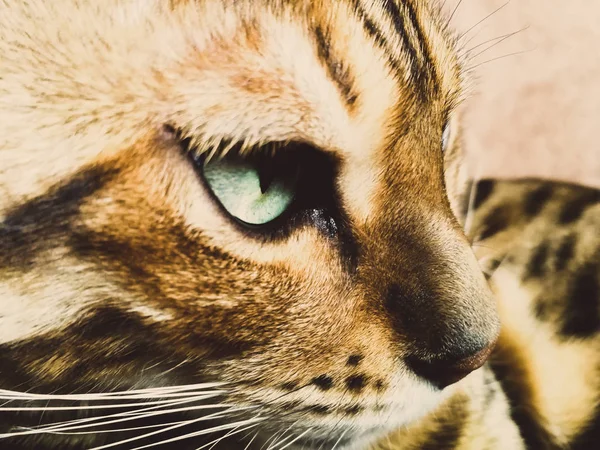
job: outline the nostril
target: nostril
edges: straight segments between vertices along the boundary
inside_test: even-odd
[[[439,389],[442,389],[459,381],[475,370],[481,367],[486,362],[492,351],[495,345],[490,345],[470,356],[462,358],[442,357],[444,358],[423,358],[412,356],[406,358],[406,362],[411,369],[419,376],[426,379]]]

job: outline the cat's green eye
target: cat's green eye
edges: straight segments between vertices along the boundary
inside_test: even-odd
[[[276,219],[288,210],[294,199],[298,177],[297,167],[281,162],[282,159],[269,156],[261,157],[242,157],[238,156],[212,160],[203,165],[203,174],[206,182],[214,195],[229,214],[244,223],[252,225],[264,225]]]

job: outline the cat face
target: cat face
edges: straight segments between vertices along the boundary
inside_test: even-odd
[[[13,389],[76,391],[112,391],[133,388],[219,383],[218,401],[233,405],[239,417],[256,419],[256,428],[265,436],[288,429],[302,442],[330,443],[350,441],[410,422],[435,406],[444,396],[442,389],[482,365],[499,331],[493,301],[457,219],[459,193],[457,132],[443,136],[459,94],[460,74],[451,41],[429,8],[412,2],[362,5],[354,2],[301,4],[180,2],[165,5],[139,1],[83,4],[62,0],[55,4],[7,2],[9,22],[0,32],[2,60],[10,61],[0,73],[0,102],[16,106],[2,115],[3,140],[0,147],[11,163],[0,171],[0,186],[8,192],[2,205],[0,272],[2,362],[16,369],[1,382]],[[66,19],[60,7],[75,11],[76,18]],[[32,32],[28,38],[17,32],[20,23]]]

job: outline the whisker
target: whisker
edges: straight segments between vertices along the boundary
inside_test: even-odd
[[[163,375],[167,374],[189,362],[189,359],[184,359],[186,360],[182,361],[171,368],[159,373],[160,376],[165,376]]]
[[[347,428],[340,436],[334,445],[331,450],[335,450],[336,448],[340,443],[349,430],[349,428]],[[388,438],[389,440],[389,437]]]
[[[268,448],[265,450],[269,450],[274,442],[277,440],[278,432],[267,439],[261,446],[259,450],[264,450],[267,445],[268,445]]]
[[[343,422],[344,418],[344,417],[342,414],[340,418],[333,427],[333,429],[337,429],[339,425]],[[340,401],[343,401],[346,396],[348,393],[349,392],[347,388],[345,388],[342,392],[341,398]]]
[[[478,67],[488,63],[492,62],[512,56],[514,56],[531,52],[532,51],[536,49],[529,49],[531,50],[527,50],[515,52],[504,55],[490,59],[469,67],[465,70],[468,72],[473,70]]]
[[[314,428],[310,428],[308,429],[299,435],[293,440],[284,446],[279,448],[280,449],[273,448],[273,450],[283,450],[289,447],[294,443],[310,432]]]
[[[264,446],[268,444],[268,446],[265,450],[271,450],[275,447],[274,446],[278,445],[282,442],[285,442],[285,440],[279,440],[280,437],[283,437],[284,433],[279,432],[275,434],[271,437],[270,439],[262,445],[260,450],[261,450],[265,447]]]
[[[144,419],[157,416],[171,414],[178,412],[187,412],[208,409],[224,408],[229,407],[226,405],[204,405],[193,407],[178,408],[161,411],[155,411],[145,414],[124,413],[113,415],[114,417],[123,416],[133,416],[96,423],[88,423],[81,425],[72,426],[72,424],[59,425],[57,426],[52,425],[47,427],[31,429],[26,431],[3,434],[0,434],[0,439],[10,437],[37,434],[45,434],[51,432],[69,430],[67,431],[89,428],[97,426],[104,426],[128,421]],[[93,421],[98,419],[95,418],[80,419]],[[222,414],[230,411],[223,411],[219,414]]]
[[[242,441],[246,440],[253,432],[254,431],[250,431],[250,432],[243,434],[245,435],[241,437]],[[254,434],[256,435],[260,433],[260,430],[259,430]],[[257,437],[255,436],[253,439],[254,439]]]
[[[204,383],[206,384],[184,385],[168,387],[142,389],[101,393],[73,394],[59,395],[61,394],[40,394],[30,393],[0,389],[0,399],[21,400],[55,400],[78,401],[93,401],[116,397],[123,399],[150,398],[157,397],[164,397],[166,394],[201,389],[211,389],[224,386],[227,383]]]
[[[134,420],[136,416],[148,411],[151,411],[162,408],[164,406],[174,406],[206,399],[203,395],[199,397],[192,397],[182,400],[171,400],[165,405],[152,406],[131,411],[125,411],[118,413],[110,414],[103,416],[77,419],[60,422],[56,422],[52,424],[43,425],[35,428],[43,428],[45,429],[68,425],[75,425],[81,423],[85,423],[93,421],[97,421],[110,418],[126,416],[134,416],[134,418],[129,420]],[[145,403],[143,404],[147,405],[150,403]],[[138,404],[134,406],[140,405]]]
[[[136,406],[136,404],[128,403],[122,403],[120,404],[96,405],[75,406],[39,407],[28,406],[20,407],[4,407],[0,408],[0,411],[19,412],[28,411],[26,412],[45,411],[76,411],[105,409],[130,408]],[[168,404],[174,400],[164,400],[162,401],[158,401],[143,403],[146,405],[155,405]],[[216,394],[214,395],[198,397],[198,399],[205,399],[215,397],[222,394]]]
[[[269,450],[273,450],[273,445],[279,445],[285,443],[285,442],[293,437],[293,433],[291,433],[288,437],[278,442],[275,442],[266,449]],[[282,438],[289,431],[297,424],[299,420],[297,420],[281,433],[280,434]]]
[[[451,14],[447,22],[449,25],[452,20],[454,16],[461,4],[462,4],[463,0],[459,0],[456,5]]]
[[[227,438],[243,432],[256,427],[259,423],[255,423],[243,428],[239,429],[239,426],[233,429],[226,434],[222,437],[215,440],[196,449],[197,450],[201,450],[205,448],[210,445],[209,450],[211,450],[220,442]]]
[[[520,31],[519,29],[519,31],[506,35],[487,47],[482,50],[474,55],[470,56],[469,58],[474,60],[476,58],[482,54],[495,47],[516,34]]]
[[[459,40],[466,36],[466,35],[478,26],[497,13],[507,6],[513,0],[507,0],[506,2],[495,10],[490,13],[482,19],[480,20],[464,32],[458,37]]]
[[[255,416],[254,418],[234,423],[217,426],[191,433],[165,440],[134,448],[130,450],[140,450],[183,440],[216,432],[228,430],[233,427],[237,427],[247,425],[256,422],[256,424],[264,419]],[[120,444],[130,442],[134,440],[146,437],[150,435],[158,434],[155,432],[145,436],[128,439],[116,444],[110,444],[111,447]],[[105,448],[109,448],[109,446],[102,446],[90,450],[100,450]],[[170,431],[170,429],[166,429],[161,432]],[[169,427],[172,429],[175,427]]]
[[[466,54],[467,54],[480,47],[495,41],[507,39],[516,35],[528,29],[529,27],[530,26],[526,26],[522,28],[513,32],[492,38],[475,45],[464,52]],[[476,56],[472,57],[473,58]]]
[[[248,450],[254,441],[257,437],[259,433],[259,431],[257,431],[252,438],[248,443],[244,449],[244,450]]]
[[[480,28],[471,35],[473,36],[469,37],[466,41],[459,43],[461,44],[461,48],[465,49],[467,45],[480,35],[481,32],[486,29],[486,26],[483,26]]]
[[[92,397],[110,397],[125,394],[140,394],[157,392],[180,391],[190,390],[200,388],[207,388],[222,387],[226,383],[207,383],[203,384],[184,385],[157,387],[142,389],[136,389],[120,391],[100,392],[96,393],[76,394],[38,394],[29,392],[11,391],[13,390],[0,389],[0,392],[22,397],[26,397],[30,398],[37,397],[45,398],[50,397],[54,398],[77,399],[83,398],[88,399]]]
[[[89,435],[90,433],[97,434],[105,434],[121,432],[125,432],[156,428],[183,423],[185,421],[177,421],[175,422],[164,423],[158,424],[141,426],[137,427],[132,427],[116,429],[105,430],[85,431],[44,431],[43,434],[62,435]]]
[[[270,401],[273,405],[274,404],[289,395],[299,392],[299,391],[308,387],[312,385],[310,383],[306,383],[306,384],[300,386],[275,398]]]
[[[242,432],[255,427],[257,426],[257,424],[253,424],[239,430],[240,426],[237,427],[232,429],[226,433],[226,434],[221,437],[214,440],[213,441],[202,446],[195,450],[201,450],[209,446],[210,444],[209,450],[212,450],[217,444],[223,440],[240,432]]]
[[[144,419],[157,416],[177,413],[180,412],[187,412],[230,407],[230,405],[224,405],[218,404],[212,405],[203,405],[192,407],[177,408],[159,411],[155,411],[145,414],[136,414],[131,417],[128,417],[121,419],[98,423],[84,425],[80,425],[75,427],[60,427],[60,429],[67,428],[71,430],[87,428],[94,426],[101,426],[128,421]]]

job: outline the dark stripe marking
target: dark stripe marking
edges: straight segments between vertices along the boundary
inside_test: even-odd
[[[519,429],[522,438],[527,449],[545,449],[549,448],[547,444],[551,439],[548,433],[539,421],[531,388],[532,382],[527,371],[529,365],[528,361],[511,346],[498,346],[489,364],[507,397],[510,407],[510,416]]]
[[[485,271],[484,275],[488,280],[493,276],[495,272],[502,263],[503,262],[503,258],[499,257],[494,259],[490,262],[486,268],[486,273]]]
[[[563,323],[560,331],[565,337],[580,338],[587,338],[591,337],[600,331],[600,283],[599,279],[600,275],[600,252],[596,252],[592,259],[582,266],[577,269],[575,277],[572,281],[566,297],[568,303],[565,311],[563,315]]]
[[[344,410],[345,414],[353,416],[357,415],[363,411],[364,409],[362,406],[358,405],[355,405],[348,407]]]
[[[483,240],[488,238],[507,228],[510,222],[511,211],[509,205],[500,205],[492,210],[483,221],[483,226],[478,239]]]
[[[597,447],[600,442],[600,405],[598,405],[593,416],[589,420],[587,425],[574,440],[569,446],[569,450],[589,450]]]
[[[548,321],[551,316],[551,311],[556,308],[552,308],[553,305],[543,296],[539,297],[533,306],[533,313],[536,319],[542,322]]]
[[[363,24],[363,28],[369,37],[374,40],[377,45],[387,57],[386,62],[394,74],[395,73],[403,73],[403,67],[401,63],[393,54],[390,49],[390,46],[383,34],[361,5],[359,0],[354,0],[353,3],[354,10]],[[417,90],[416,94],[421,99],[425,97],[425,92]],[[413,79],[415,77],[411,69],[411,75]]]
[[[350,76],[348,67],[345,67],[340,60],[332,55],[330,43],[331,39],[328,32],[318,25],[314,27],[313,32],[316,40],[318,56],[324,62],[330,77],[337,85],[342,95],[350,109],[353,109],[359,96],[353,88],[352,76]]]
[[[284,402],[280,405],[282,410],[287,411],[303,408],[303,404],[302,401],[298,400],[289,400]],[[273,406],[268,403],[264,403],[262,402],[260,403],[264,406]]]
[[[418,447],[421,450],[450,450],[458,447],[460,439],[464,432],[465,427],[468,425],[468,418],[469,414],[468,410],[467,399],[461,396],[456,396],[442,413],[438,413],[434,419],[432,426],[433,430]]]
[[[585,188],[571,201],[569,201],[561,211],[559,215],[559,222],[564,225],[574,222],[582,216],[586,209],[596,204],[600,203],[600,191],[589,188]]]
[[[480,207],[491,195],[497,183],[493,180],[482,180],[477,183],[475,187],[476,191],[474,200],[473,204],[473,208],[476,209]]]
[[[575,253],[575,248],[577,244],[577,238],[575,234],[570,234],[564,238],[556,252],[556,269],[561,271],[567,268],[573,257]]]
[[[395,1],[396,0],[384,0],[382,6],[386,9],[391,20],[401,41],[402,48],[407,52],[410,65],[411,79],[416,83],[420,96],[423,98],[428,86],[428,75],[420,63],[416,50],[411,43],[406,28],[404,17]]]
[[[525,214],[529,217],[536,215],[543,209],[547,202],[551,197],[553,192],[551,185],[547,184],[543,184],[543,185],[527,193],[524,200],[524,210]]]
[[[549,256],[549,252],[550,248],[548,242],[541,242],[537,247],[533,253],[531,257],[527,263],[524,274],[524,279],[537,278],[544,276],[546,269],[546,263]]]
[[[0,266],[4,266],[26,270],[33,262],[38,253],[49,249],[60,244],[71,232],[72,222],[83,202],[102,188],[115,177],[118,171],[111,167],[95,167],[90,169],[82,171],[71,178],[49,189],[46,193],[18,206],[7,213],[5,219],[0,225]]]
[[[16,345],[0,345],[0,367],[11,367],[11,370],[0,370],[0,384],[5,388],[27,391],[50,392],[60,394],[89,392],[90,389],[112,389],[131,388],[138,382],[151,375],[152,371],[145,373],[142,368],[154,364],[166,370],[186,359],[185,353],[180,354],[170,346],[163,345],[163,336],[151,325],[144,324],[137,314],[124,312],[112,306],[102,306],[92,311],[83,319],[62,332],[22,341]],[[46,369],[52,355],[61,369],[60,376],[49,376],[40,370]],[[114,370],[115,377],[98,376],[99,370]],[[174,370],[173,375],[184,373],[188,368],[182,367]],[[116,375],[121,369],[121,377]]]
[[[282,390],[291,391],[295,391],[299,386],[300,385],[296,382],[285,382],[281,384],[281,388]]]
[[[330,407],[326,405],[311,405],[307,407],[306,406],[305,411],[316,415],[326,415],[330,413]]]
[[[411,1],[404,0],[403,3],[408,12],[408,16],[411,22],[413,27],[417,34],[418,42],[420,45],[421,52],[425,61],[425,67],[431,72],[426,72],[427,77],[434,92],[439,92],[440,86],[438,80],[438,73],[432,57],[432,53],[427,39],[419,23],[416,12]]]
[[[178,354],[177,345],[166,349],[159,342],[157,333],[150,327],[144,325],[133,316],[98,312],[107,321],[103,326],[105,332],[101,341],[87,340],[85,336],[88,320],[52,336],[39,337],[8,346],[0,346],[0,369],[0,385],[4,388],[27,392],[62,394],[83,394],[91,391],[106,392],[144,387],[159,387],[179,384],[185,379],[198,383],[215,381],[200,374],[199,370],[189,371],[182,362],[188,360],[185,352]],[[63,434],[50,434],[18,437],[1,440],[0,448],[4,450],[46,450],[87,449],[133,437],[131,433],[115,431],[111,433],[89,433],[85,437]],[[29,428],[88,417],[90,419],[102,417],[104,410],[88,411],[47,411],[13,412],[3,411],[0,415],[0,432],[14,431],[20,427]],[[163,419],[147,417],[136,420],[136,426],[160,426]],[[135,401],[122,400],[123,408],[110,409],[114,413],[125,413],[140,404]],[[191,433],[198,430],[192,426],[180,428],[174,433],[165,433],[165,439],[177,437],[179,432]],[[208,445],[216,437],[212,436],[208,441],[194,441],[194,447],[177,446],[177,450],[194,449],[204,443]],[[46,406],[81,406],[78,402],[54,401]],[[188,419],[183,412],[173,412],[172,420],[181,421]],[[60,373],[49,374],[44,372],[50,364],[55,364]],[[12,402],[11,406],[32,407],[31,402]],[[152,439],[136,441],[140,445],[152,445]],[[207,428],[221,424],[208,420],[204,423]],[[220,403],[226,402],[224,395],[210,400]],[[98,316],[91,316],[90,320],[97,321]],[[169,371],[169,375],[164,377],[164,371]]]
[[[147,298],[167,305],[172,304],[172,296],[177,295],[180,302],[198,298],[197,294],[209,290],[223,293],[226,285],[221,286],[202,276],[200,270],[195,278],[195,288],[173,294],[172,283],[161,279],[158,275],[167,262],[172,273],[182,273],[190,268],[209,263],[222,268],[222,263],[227,264],[229,269],[241,268],[243,264],[225,253],[221,254],[219,249],[203,245],[190,239],[184,227],[178,223],[162,230],[157,226],[156,239],[149,239],[143,235],[138,239],[102,231],[94,231],[81,226],[74,230],[69,237],[68,244],[78,259],[95,265],[125,292],[134,292]],[[261,331],[248,333],[248,326],[240,316],[234,314],[228,309],[215,304],[208,304],[202,307],[202,312],[193,311],[195,319],[190,322],[178,321],[178,347],[183,348],[186,344],[195,352],[207,360],[222,359],[240,355],[265,342],[269,333],[261,324],[256,326]],[[150,216],[143,209],[145,220],[150,220]],[[161,239],[166,231],[168,239]],[[249,295],[242,290],[240,295]]]

